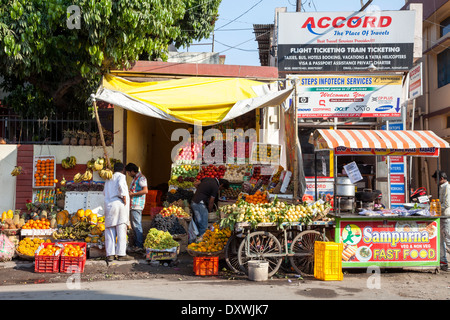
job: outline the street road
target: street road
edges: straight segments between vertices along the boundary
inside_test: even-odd
[[[395,273],[367,274],[363,273],[344,275],[344,281],[322,281],[312,278],[307,279],[287,278],[270,280],[263,282],[255,282],[247,280],[229,280],[207,277],[196,280],[185,280],[181,278],[176,280],[158,279],[125,280],[117,281],[79,281],[75,275],[66,282],[0,286],[0,300],[31,300],[35,299],[46,300],[62,299],[67,300],[140,300],[144,299],[183,300],[312,300],[319,299],[342,300],[409,300],[413,299],[428,300],[448,300],[450,296],[450,281],[448,272],[442,272],[435,274],[428,272],[403,272]]]

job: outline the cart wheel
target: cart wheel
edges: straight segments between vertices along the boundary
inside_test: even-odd
[[[298,274],[303,275],[314,275],[314,247],[315,241],[329,241],[322,233],[314,230],[308,230],[302,232],[296,236],[291,245],[290,250],[294,255],[289,257],[291,265]]]
[[[227,264],[227,265],[232,271],[237,273],[241,272],[240,265],[238,259],[238,252],[239,246],[242,241],[242,238],[239,238],[234,235],[230,235],[232,236],[229,238],[225,247],[225,260]]]
[[[239,245],[238,255],[238,259],[241,271],[245,272],[245,274],[248,274],[248,260],[263,260],[269,262],[268,273],[269,277],[274,275],[278,270],[282,262],[282,256],[269,256],[273,254],[282,254],[282,248],[280,243],[276,237],[269,232],[262,231],[258,231],[249,234]],[[247,242],[250,255],[257,255],[254,257],[247,257]]]
[[[294,238],[302,231],[295,229],[289,229],[291,230],[286,230],[287,240],[288,241],[287,248],[288,252],[290,251],[290,247]],[[286,272],[292,272],[292,269],[289,257],[287,256],[282,258],[282,262],[280,266],[281,271]],[[285,250],[286,246],[285,245],[285,241],[284,232],[281,232],[277,237],[281,245],[283,250]]]

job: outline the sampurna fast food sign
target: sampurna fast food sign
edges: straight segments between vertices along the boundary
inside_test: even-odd
[[[285,72],[326,71],[367,71],[369,64],[374,64],[378,71],[407,71],[412,67],[413,59],[414,35],[414,25],[415,11],[399,11],[349,12],[307,12],[279,13],[278,22],[278,69]]]

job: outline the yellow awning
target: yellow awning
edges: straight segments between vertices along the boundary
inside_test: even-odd
[[[171,121],[188,123],[193,124],[200,121],[203,126],[213,125],[230,120],[256,108],[268,106],[276,106],[281,104],[291,95],[292,89],[278,90],[275,84],[270,85],[263,82],[239,78],[207,78],[195,77],[164,81],[152,82],[134,82],[118,77],[107,75],[103,79],[102,85],[95,96],[95,98],[141,114]]]

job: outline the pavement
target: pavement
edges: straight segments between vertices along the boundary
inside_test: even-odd
[[[279,299],[298,300],[414,300],[450,300],[450,272],[442,272],[435,273],[433,269],[408,270],[402,269],[392,269],[382,270],[377,274],[370,273],[366,270],[344,270],[344,279],[340,281],[322,281],[310,276],[303,277],[288,271],[281,271],[266,281],[258,282],[249,280],[246,275],[230,272],[224,260],[220,260],[218,276],[196,276],[193,270],[193,257],[186,253],[181,253],[175,262],[149,263],[142,255],[134,254],[134,259],[129,261],[115,261],[109,264],[103,259],[88,259],[83,273],[77,274],[55,273],[35,273],[34,262],[18,260],[0,263],[0,300],[15,299],[54,299],[77,300],[83,299],[156,300],[275,300]],[[75,278],[80,285],[74,291],[72,287]]]

